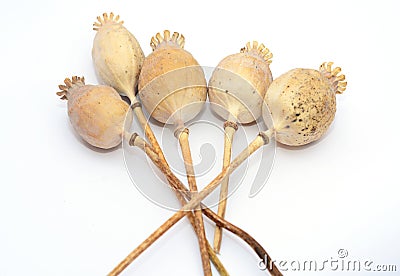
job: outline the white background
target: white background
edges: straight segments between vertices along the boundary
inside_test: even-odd
[[[342,68],[348,81],[348,87],[344,94],[338,96],[337,116],[327,135],[319,142],[296,150],[278,146],[273,171],[264,189],[254,198],[247,197],[251,183],[245,182],[229,200],[227,218],[253,235],[276,260],[330,260],[338,258],[337,251],[342,248],[349,251],[348,260],[373,261],[377,264],[396,264],[400,271],[399,165],[399,73],[400,55],[398,1],[245,1],[238,3],[227,1],[199,1],[195,3],[172,1],[38,1],[2,1],[0,57],[1,92],[0,97],[1,152],[0,217],[0,275],[104,275],[173,213],[148,201],[133,185],[126,170],[121,147],[111,151],[96,151],[86,145],[75,135],[67,117],[66,103],[59,100],[55,93],[65,77],[84,75],[88,83],[97,83],[91,61],[91,48],[95,33],[91,27],[97,15],[112,11],[121,15],[126,27],[136,36],[146,54],[150,53],[149,41],[152,35],[167,28],[185,34],[187,48],[203,66],[214,66],[225,56],[236,52],[249,40],[257,40],[264,43],[274,54],[271,70],[276,77],[294,67],[316,68],[324,61],[333,61]],[[182,220],[129,267],[123,275],[202,275],[196,239],[188,221]],[[228,234],[223,241],[221,258],[231,275],[266,275],[257,268],[258,259],[245,244]],[[351,273],[333,272],[328,268],[314,275],[346,275]],[[292,272],[290,266],[286,275],[309,275],[309,272]],[[363,272],[362,275],[397,275],[393,273]],[[208,237],[212,239],[212,223],[206,222]],[[195,136],[192,141],[195,160],[198,141]],[[218,173],[218,162],[214,174]]]

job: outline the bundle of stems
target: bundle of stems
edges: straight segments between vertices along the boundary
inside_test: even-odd
[[[204,189],[197,194],[193,195],[189,202],[185,205],[161,226],[133,251],[108,274],[111,275],[118,275],[131,263],[152,244],[167,231],[177,222],[189,212],[195,208],[206,197],[216,188],[218,187],[222,180],[236,170],[237,167],[253,153],[264,144],[268,144],[272,135],[272,131],[267,131],[259,134],[253,142],[235,158],[231,164],[223,169],[219,175]],[[282,275],[271,259],[270,255],[262,247],[257,241],[241,229],[236,227],[218,216],[209,209],[205,207],[202,211],[218,225],[223,227],[228,230],[237,235],[250,245],[256,253],[263,261],[271,275]],[[130,136],[129,144],[141,148],[167,177],[169,183],[171,183],[175,189],[179,189],[188,199],[191,194],[169,169],[161,159],[152,147],[147,144],[141,137],[134,133]]]

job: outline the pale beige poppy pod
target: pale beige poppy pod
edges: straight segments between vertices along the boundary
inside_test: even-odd
[[[225,120],[232,120],[243,124],[250,123],[254,121],[261,116],[261,109],[266,91],[272,81],[272,74],[268,65],[271,63],[272,53],[263,45],[255,41],[251,44],[249,41],[243,49],[238,53],[228,56],[219,63],[213,72],[209,82],[208,93],[212,109]]]
[[[129,105],[121,99],[119,94],[112,87],[103,85],[85,85],[84,78],[73,76],[72,79],[66,78],[64,82],[66,84],[58,87],[63,91],[56,93],[63,99],[68,100],[68,115],[71,123],[75,131],[87,142],[93,146],[104,149],[110,149],[120,144],[124,133],[125,118],[129,125],[132,120]]]
[[[274,129],[277,141],[283,144],[294,146],[300,146],[310,143],[319,139],[324,135],[334,119],[336,111],[336,94],[342,94],[346,88],[345,75],[339,75],[341,70],[339,67],[332,69],[332,62],[321,64],[320,70],[306,69],[299,68],[291,70],[274,80],[267,91],[265,101],[267,108],[263,108],[263,114],[264,120],[269,128]]]
[[[104,13],[102,17],[97,17],[98,21],[93,24],[94,28],[97,32],[93,42],[92,55],[95,71],[99,80],[104,84],[114,87],[120,94],[128,96],[133,101],[134,101],[139,75],[144,59],[144,55],[139,43],[133,34],[128,31],[123,25],[123,21],[120,21],[118,15],[114,17],[113,13],[108,14]]]
[[[151,40],[151,45],[153,52],[145,59],[139,79],[139,96],[143,105],[153,118],[162,123],[175,124],[181,124],[194,118],[202,109],[207,96],[207,85],[203,69],[192,55],[187,51],[183,49],[185,40],[182,34],[175,32],[171,35],[167,29],[163,35],[157,33]]]

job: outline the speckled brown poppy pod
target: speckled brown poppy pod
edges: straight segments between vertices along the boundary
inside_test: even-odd
[[[76,132],[89,144],[102,149],[109,149],[115,147],[121,143],[124,130],[125,117],[129,121],[133,120],[131,116],[127,116],[129,109],[129,105],[123,101],[117,91],[110,86],[100,85],[86,85],[83,77],[74,76],[72,79],[66,78],[63,85],[58,86],[62,90],[56,94],[63,99],[68,100],[68,114],[72,125]]]
[[[267,91],[265,99],[267,108],[263,108],[263,114],[265,122],[269,128],[274,129],[277,141],[283,144],[294,146],[299,146],[307,144],[317,140],[326,133],[334,118],[336,110],[336,94],[342,94],[346,87],[345,76],[338,74],[342,71],[339,67],[332,69],[332,61],[321,65],[319,70],[307,69],[295,69],[291,70],[274,80]],[[268,108],[271,114],[273,122],[268,118]]]

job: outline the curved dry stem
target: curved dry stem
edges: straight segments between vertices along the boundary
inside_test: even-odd
[[[229,231],[239,237],[250,246],[257,255],[262,261],[272,275],[282,275],[280,271],[272,261],[272,258],[262,246],[262,245],[255,240],[252,236],[240,228],[234,225],[220,217],[211,210],[203,206],[203,213],[211,220],[218,225]]]
[[[196,195],[184,206],[152,234],[141,244],[126,257],[109,275],[117,275],[121,272],[147,248],[159,238],[164,233],[183,217],[187,211],[192,209],[214,190],[225,177],[230,174],[245,160],[261,146],[268,143],[269,139],[272,135],[272,130],[259,134],[253,142],[249,144],[249,146],[239,154],[229,166],[223,169],[221,173],[203,190]],[[274,263],[268,263],[271,259],[264,249],[250,236],[239,228],[235,227],[229,227],[233,225],[227,225],[227,229],[233,231],[253,248],[257,254],[264,262],[269,272],[273,275],[282,275],[277,268]],[[159,158],[146,143],[141,143],[141,138],[134,134],[129,144],[141,147],[140,144],[145,145],[144,149],[153,162],[161,169],[166,176],[169,182],[179,186],[178,182],[184,187],[182,184],[170,170],[169,168],[164,166],[163,162]],[[209,209],[203,209],[213,221],[217,215],[213,216]],[[225,221],[220,218],[216,220],[219,224],[224,225]]]
[[[189,133],[189,129],[185,128],[178,134],[178,138],[181,149],[182,155],[184,160],[187,177],[188,182],[190,190],[193,194],[197,194],[198,189],[196,182],[195,175],[191,153],[188,139]],[[202,214],[201,208],[199,204],[194,211],[195,228],[198,238],[203,267],[204,275],[211,275],[211,269],[209,257],[207,251],[207,242]]]
[[[224,129],[225,133],[224,138],[224,143],[223,164],[223,168],[227,167],[231,161],[232,142],[233,140],[234,134],[238,128],[236,123],[227,120],[224,124]],[[226,177],[221,183],[219,200],[218,209],[217,213],[219,217],[224,218],[226,210],[227,202],[228,191],[229,177]],[[214,236],[214,241],[213,245],[216,253],[219,253],[220,251],[222,239],[222,227],[217,224],[215,229]]]

